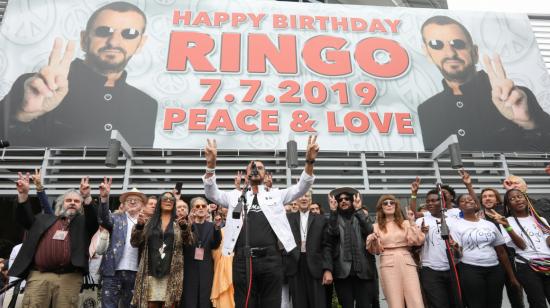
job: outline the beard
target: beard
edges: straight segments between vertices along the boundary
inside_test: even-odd
[[[463,63],[465,62],[463,60],[456,57],[451,58],[446,58],[441,61],[441,65],[438,65],[438,68],[445,79],[446,80],[455,82],[459,82],[463,83],[470,79],[475,73],[476,71],[475,65],[471,65],[467,66],[462,70],[449,72],[443,68],[445,61],[450,60],[459,61]]]
[[[69,214],[69,209],[65,208],[63,208],[61,212],[60,211],[59,216],[71,219],[80,213],[79,212],[79,211],[73,208],[70,210],[72,210]]]
[[[103,60],[99,55],[93,52],[87,51],[85,57],[86,61],[96,70],[101,74],[118,73],[123,71],[128,63],[131,59],[131,56],[127,58],[127,53],[124,49],[115,47],[107,46],[99,48],[98,53],[103,51],[110,50],[117,50],[123,54],[123,60],[119,62],[115,62],[107,61]]]

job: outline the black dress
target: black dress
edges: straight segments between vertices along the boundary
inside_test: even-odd
[[[214,224],[210,222],[205,222],[201,224],[196,223],[192,225],[192,229],[195,240],[193,245],[184,245],[184,275],[183,296],[180,307],[185,308],[207,308],[212,307],[210,299],[212,285],[213,283],[214,267],[212,255],[212,250],[219,248],[221,241],[221,231],[214,228]],[[197,248],[204,248],[203,260],[196,260],[195,256]]]

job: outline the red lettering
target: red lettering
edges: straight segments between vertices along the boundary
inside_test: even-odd
[[[204,72],[214,72],[216,70],[209,60],[208,61],[207,56],[214,48],[214,41],[208,34],[202,33],[183,31],[173,31],[170,36],[169,48],[167,64],[167,71],[187,71],[187,61],[193,66],[195,71]]]
[[[206,121],[207,109],[192,109],[190,110],[189,111],[189,131],[202,131],[206,130]]]
[[[347,43],[346,39],[342,38],[324,35],[320,35],[309,39],[303,46],[302,56],[306,65],[311,71],[328,76],[340,76],[352,73],[350,55],[349,51],[343,51],[341,50]],[[323,59],[322,51],[327,49],[325,54],[326,58],[326,63]]]
[[[399,134],[408,135],[412,135],[416,132],[414,132],[414,128],[412,126],[412,121],[410,113],[395,113],[396,124],[397,126],[397,130]]]
[[[407,51],[395,41],[389,39],[373,37],[365,38],[357,44],[354,56],[360,68],[366,73],[379,78],[392,78],[400,76],[407,71],[410,63]],[[376,57],[376,52],[385,52],[387,53],[385,61],[382,59]]]
[[[183,123],[186,117],[186,114],[184,110],[179,108],[166,108],[165,110],[164,117],[163,130],[168,131],[172,131],[175,124],[178,124]]]
[[[210,131],[216,131],[220,129],[227,131],[235,131],[235,129],[232,123],[231,118],[228,112],[228,110],[224,109],[218,109],[214,115],[207,130]]]
[[[298,69],[297,66],[297,54],[296,37],[293,35],[284,34],[278,35],[278,46],[275,46],[267,34],[257,33],[250,33],[248,36],[248,72],[253,73],[267,73],[267,59],[272,64],[274,69],[280,74],[296,74]]]

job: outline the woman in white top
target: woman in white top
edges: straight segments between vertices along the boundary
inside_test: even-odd
[[[462,259],[459,265],[460,284],[462,288],[463,300],[466,306],[470,308],[501,308],[505,274],[502,266],[504,268],[514,286],[519,287],[519,284],[515,277],[506,253],[505,242],[497,227],[491,222],[479,218],[476,214],[477,206],[475,200],[469,195],[461,195],[458,200],[459,207],[463,213],[463,218],[455,220],[449,225],[452,237],[462,249]]]
[[[509,209],[512,216],[505,218],[494,211],[489,214],[496,221],[501,225],[502,232],[507,245],[516,250],[516,260],[517,278],[523,286],[528,298],[529,307],[534,308],[544,308],[548,307],[546,302],[550,303],[550,229],[547,222],[544,218],[537,217],[526,196],[520,190],[512,189],[506,193],[504,201],[505,206]],[[539,263],[543,266],[537,266]]]

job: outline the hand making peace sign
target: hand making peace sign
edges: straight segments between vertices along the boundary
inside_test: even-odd
[[[493,59],[486,55],[483,58],[484,65],[490,80],[492,91],[492,100],[495,105],[501,114],[507,119],[526,129],[533,129],[535,124],[529,113],[527,98],[526,93],[515,85],[514,81],[508,78],[499,55],[495,55]]]
[[[50,54],[48,64],[40,69],[34,76],[25,81],[24,86],[24,95],[21,109],[17,116],[20,121],[27,122],[48,112],[56,108],[68,93],[68,77],[70,66],[74,56],[75,48],[75,41],[68,41],[64,52],[62,52],[63,46],[63,39],[57,37],[54,42],[53,48]]]

